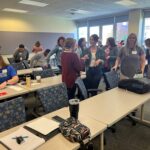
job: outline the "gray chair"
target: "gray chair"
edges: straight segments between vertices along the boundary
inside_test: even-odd
[[[75,82],[76,86],[77,85],[79,93],[81,93],[78,95],[80,95],[79,99],[83,100],[88,98],[90,93],[94,91],[95,92],[102,92],[102,90],[100,89],[86,89],[86,88],[83,81],[80,77],[78,77]]]
[[[124,57],[122,61],[121,60],[121,65],[120,69],[122,74],[127,77],[129,78],[133,78],[135,74],[139,73],[140,69],[140,62],[138,57],[136,56],[138,55],[130,55],[125,57]]]
[[[119,74],[117,71],[112,70],[112,71],[104,73],[104,80],[106,84],[106,90],[112,89],[118,86],[118,83],[120,79]]]
[[[15,60],[12,56],[11,58],[7,58],[10,64],[15,63]]]
[[[52,112],[53,111],[57,110],[64,107],[68,106],[68,98],[66,85],[63,83],[50,87],[46,87],[48,88],[41,89],[37,91],[37,97],[40,102],[43,109],[43,112],[37,111],[39,110],[41,109],[36,108],[36,114],[41,116],[41,115]]]
[[[26,69],[29,69],[30,68],[29,63],[29,61],[27,60],[23,60],[23,63]]]
[[[33,76],[35,80],[36,78],[36,76],[41,76],[41,78],[45,78],[54,76],[55,75],[52,69],[44,69],[46,70],[38,71],[33,71]]]
[[[23,62],[19,62],[17,63],[12,63],[11,66],[13,66],[16,71],[18,70],[22,70],[25,69],[25,64],[24,66]]]
[[[0,131],[3,131],[7,129],[11,128],[20,124],[26,121],[25,107],[23,98],[21,97],[20,97],[10,100],[0,103]]]

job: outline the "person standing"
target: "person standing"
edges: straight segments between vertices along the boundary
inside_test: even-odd
[[[84,54],[88,55],[88,59],[85,61],[86,67],[86,77],[87,75],[86,82],[86,87],[89,89],[97,89],[99,85],[102,75],[102,67],[104,62],[103,57],[104,59],[104,53],[97,45],[97,41],[98,43],[99,37],[95,34],[94,34],[90,36],[90,47],[88,48],[86,53]],[[97,92],[93,92],[90,94],[95,95],[97,94]]]
[[[105,46],[101,49],[103,50],[105,55],[104,56],[104,64],[103,73],[108,72],[111,70],[111,69],[115,64],[116,59],[118,55],[118,50],[117,46],[115,42],[115,39],[112,37],[110,37],[107,39],[106,46]]]
[[[63,52],[62,53],[61,57],[62,71],[62,80],[66,85],[67,86],[68,98],[70,99],[74,98],[75,94],[76,88],[75,82],[77,78],[80,74],[81,68],[80,61],[76,53],[74,53],[75,47],[75,40],[72,38],[67,38],[65,42],[65,48]]]
[[[145,54],[143,49],[137,45],[137,37],[135,33],[130,33],[132,34],[128,34],[130,35],[128,36],[126,45],[120,49],[119,53],[114,66],[115,67],[111,68],[116,70],[120,64],[121,65],[122,65],[123,59],[127,56],[132,56],[136,57],[139,61],[139,68],[136,69],[139,70],[142,74],[144,73],[145,63]]]
[[[17,48],[13,56],[16,63],[17,62],[22,62],[24,60],[28,60],[29,56],[29,52],[28,51],[22,43],[21,45],[20,43],[19,48]]]
[[[145,48],[146,55],[146,59],[147,63],[145,67],[145,71],[144,72],[149,76],[148,74],[150,73],[150,38],[149,38],[145,40],[146,50]]]
[[[48,59],[47,60],[49,64],[50,58],[53,54],[56,54],[56,63],[60,70],[60,72],[62,67],[60,66],[62,66],[61,63],[61,55],[63,51],[65,42],[65,38],[63,37],[59,37],[57,41],[57,44],[55,48],[49,53],[47,57]]]
[[[78,41],[78,47],[76,51],[77,54],[80,59],[82,67],[82,70],[85,71],[85,62],[88,58],[88,55],[85,55],[85,52],[87,48],[86,46],[86,42],[85,38],[80,38]]]

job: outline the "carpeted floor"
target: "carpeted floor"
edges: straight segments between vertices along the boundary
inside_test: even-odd
[[[140,124],[136,124],[136,126],[132,126],[130,121],[126,119],[122,119],[119,123],[116,124],[116,133],[113,133],[109,130],[108,129],[105,133],[106,142],[107,142],[105,146],[105,150],[150,150],[150,127],[146,127],[146,126]],[[145,119],[149,120],[150,122],[150,100],[145,106]],[[137,114],[138,116],[138,113]]]

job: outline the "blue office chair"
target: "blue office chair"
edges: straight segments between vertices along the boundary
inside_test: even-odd
[[[102,92],[102,90],[100,89],[86,89],[86,88],[83,81],[80,77],[78,77],[75,82],[75,83],[77,86],[79,94],[77,94],[81,96],[77,97],[82,100],[84,100],[88,98],[91,92]]]
[[[118,83],[120,79],[119,74],[117,71],[112,70],[112,71],[104,73],[104,80],[106,84],[106,90],[109,90],[114,88],[118,86]]]
[[[0,103],[0,131],[3,131],[7,129],[11,128],[20,124],[26,121],[25,107],[23,98],[21,97],[20,97],[10,100]]]
[[[37,91],[37,97],[40,102],[44,112],[40,112],[40,111],[38,112],[36,108],[36,113],[37,115],[41,115],[47,113],[49,113],[58,109],[68,106],[68,98],[66,85],[63,83],[50,87],[46,87],[48,88],[41,89]]]
[[[125,56],[121,62],[121,65],[120,70],[123,75],[129,78],[133,78],[135,74],[139,73],[140,69],[140,63],[139,59],[137,55],[128,55],[130,56]]]

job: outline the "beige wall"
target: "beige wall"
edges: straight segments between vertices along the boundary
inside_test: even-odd
[[[50,16],[36,16],[24,14],[11,13],[7,13],[8,12],[4,13],[0,13],[0,31],[8,31],[33,32],[47,32],[64,33],[72,33],[76,32],[76,27],[74,22],[73,21],[58,17]]]

